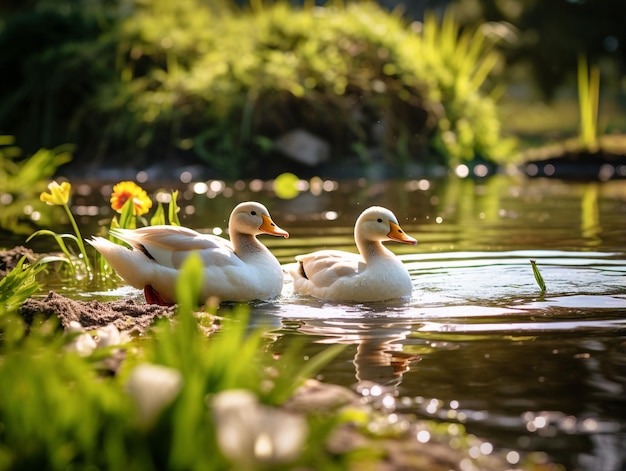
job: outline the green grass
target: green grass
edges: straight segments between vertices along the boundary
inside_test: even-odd
[[[201,261],[191,256],[183,267],[177,286],[179,302],[176,322],[161,321],[148,339],[118,346],[126,350],[127,357],[119,374],[115,376],[103,375],[101,361],[108,351],[100,351],[90,356],[84,357],[65,349],[72,336],[61,335],[57,319],[36,319],[28,329],[16,311],[22,301],[38,287],[33,277],[41,267],[25,267],[21,264],[1,281],[0,346],[0,469],[31,469],[56,470],[97,468],[138,470],[165,469],[175,470],[234,469],[222,453],[217,441],[221,428],[229,425],[215,422],[210,398],[221,392],[239,389],[250,391],[268,414],[280,414],[277,409],[305,379],[334,357],[342,347],[330,347],[317,357],[304,362],[296,345],[283,353],[279,362],[265,349],[268,342],[263,329],[249,327],[246,306],[237,307],[223,319],[220,331],[207,338],[198,325],[213,322],[213,317],[206,314],[198,316],[195,301],[201,278]],[[128,381],[140,365],[158,365],[181,379],[180,389],[154,408],[151,420],[142,415],[146,401],[158,400],[164,382],[147,383],[142,394],[129,393]],[[306,425],[311,444],[325,441],[328,423],[336,420],[316,418]],[[318,464],[330,459],[321,449],[314,452],[297,453],[295,460],[306,459]],[[256,463],[253,455],[251,464],[256,469],[264,469],[263,461]],[[293,463],[283,463],[278,460],[272,469],[280,469]],[[257,424],[261,434],[264,424]]]
[[[7,275],[0,280],[0,318],[3,318],[8,313],[12,313],[16,311],[26,299],[39,290],[40,286],[36,279],[36,275],[40,272],[45,269],[45,264],[40,264],[30,265],[26,263],[26,257],[22,257],[14,269],[10,271]]]

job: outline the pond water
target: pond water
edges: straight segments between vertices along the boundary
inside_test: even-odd
[[[252,304],[253,321],[273,331],[276,352],[297,338],[306,338],[305,355],[312,355],[334,343],[348,345],[338,358],[319,374],[325,382],[358,387],[363,394],[380,397],[381,408],[436,420],[458,422],[490,444],[479,452],[503,451],[513,467],[525,451],[539,452],[569,470],[620,471],[626,469],[626,185],[623,181],[580,183],[496,176],[478,182],[468,179],[394,181],[390,182],[314,180],[305,184],[296,199],[279,199],[261,182],[182,184],[182,224],[205,232],[223,232],[231,209],[241,200],[254,199],[267,204],[276,223],[291,233],[290,239],[261,238],[283,263],[292,263],[294,255],[322,248],[354,249],[352,234],[354,220],[363,209],[376,203],[394,210],[404,230],[419,240],[417,247],[394,244],[386,245],[401,257],[411,275],[414,288],[411,300],[368,304],[341,304],[294,296],[289,278],[280,299]],[[117,290],[105,293],[59,292],[83,299],[95,295],[111,299],[140,292],[120,286]],[[98,221],[107,223],[107,213],[81,219],[84,236],[97,232]],[[85,194],[74,201],[78,205],[107,207],[105,198]],[[543,294],[534,279],[529,259],[535,259],[548,289]]]

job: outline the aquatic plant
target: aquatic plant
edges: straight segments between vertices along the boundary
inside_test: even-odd
[[[530,260],[531,265],[535,279],[542,293],[546,291],[546,286],[543,278],[536,264],[536,260]]]
[[[48,186],[49,192],[41,192],[40,199],[47,204],[57,206],[62,206],[74,230],[74,234],[58,234],[50,230],[44,229],[36,231],[26,240],[27,242],[38,236],[52,236],[66,256],[73,273],[79,273],[76,269],[78,265],[82,266],[87,277],[93,276],[93,268],[87,254],[81,233],[69,206],[69,202],[71,193],[71,185],[68,181],[60,184],[53,180]],[[75,242],[80,252],[79,263],[76,263],[76,258],[72,257],[64,239],[69,239]]]
[[[578,95],[580,118],[579,137],[578,135],[579,142],[587,151],[594,152],[598,150],[598,110],[599,104],[600,74],[599,69],[596,65],[589,69],[586,58],[581,55],[578,60],[577,76],[578,80]]]

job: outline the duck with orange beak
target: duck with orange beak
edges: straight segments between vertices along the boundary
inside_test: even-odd
[[[230,241],[216,235],[202,234],[184,227],[163,225],[145,227],[133,230],[119,229],[110,231],[114,236],[129,244],[131,249],[114,243],[101,237],[95,237],[87,241],[100,252],[113,268],[127,283],[136,288],[143,289],[148,303],[166,305],[176,303],[175,286],[179,270],[184,260],[194,251],[199,254],[203,264],[203,283],[199,303],[203,303],[212,296],[221,302],[263,300],[274,298],[281,293],[283,285],[283,271],[277,259],[257,238],[261,233],[288,238],[289,234],[274,223],[266,207],[256,202],[245,202],[236,206],[231,213],[228,226]]]
[[[359,254],[335,250],[323,250],[296,257],[297,263],[290,266],[289,271],[294,281],[294,292],[328,300],[355,302],[371,302],[410,297],[412,292],[412,282],[408,271],[401,261],[381,243],[385,241],[393,241],[405,244],[416,245],[417,241],[402,230],[396,217],[390,210],[376,205],[365,210],[356,221],[354,232],[355,241]]]

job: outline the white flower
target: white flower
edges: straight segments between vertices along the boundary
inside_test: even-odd
[[[98,328],[96,332],[96,337],[98,338],[97,347],[100,348],[105,348],[119,345],[128,341],[128,335],[121,333],[114,324],[108,324],[108,325]]]
[[[80,323],[76,321],[71,321],[67,329],[67,333],[76,335],[74,337],[65,347],[67,351],[74,352],[81,356],[89,356],[96,348],[96,343],[90,334],[86,332]]]
[[[145,363],[139,365],[133,369],[126,383],[126,389],[137,405],[139,418],[140,423],[147,426],[151,425],[162,410],[174,400],[182,387],[183,381],[182,375],[178,370],[164,366]]]
[[[274,464],[291,462],[298,457],[308,432],[307,424],[303,416],[290,413],[280,409],[260,404],[257,398],[253,393],[243,390],[228,390],[218,394],[213,398],[212,405],[217,431],[217,438],[222,453],[229,459],[243,467],[255,463]]]

